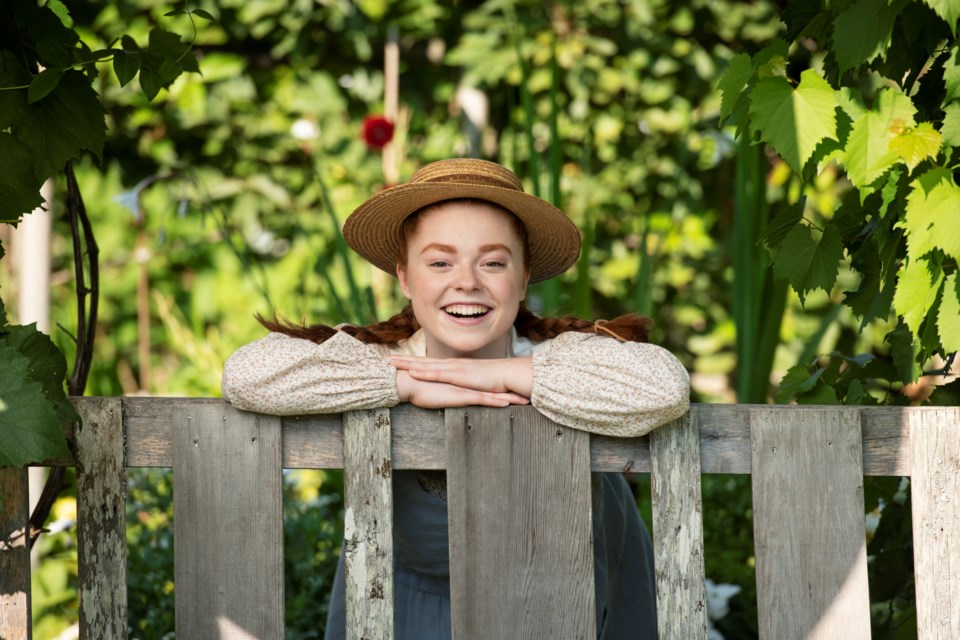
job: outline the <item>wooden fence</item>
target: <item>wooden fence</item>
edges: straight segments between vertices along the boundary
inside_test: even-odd
[[[594,636],[593,565],[590,550],[590,470],[651,472],[660,639],[683,640],[706,637],[700,478],[703,473],[752,473],[760,638],[870,638],[863,499],[863,475],[911,476],[919,638],[960,639],[960,408],[877,408],[720,405],[695,405],[685,417],[636,440],[592,436],[554,424],[529,407],[427,411],[408,406],[340,415],[278,418],[237,411],[220,400],[157,398],[85,398],[74,401],[85,422],[72,436],[77,444],[80,627],[82,639],[123,638],[127,635],[124,512],[126,467],[174,468],[176,633],[178,638],[282,638],[284,633],[281,492],[282,468],[345,468],[348,638],[392,638],[392,472],[401,469],[447,469],[448,484],[452,613],[454,638],[589,638]],[[29,561],[24,544],[26,471],[0,470],[0,639],[29,639]],[[510,545],[488,546],[490,539],[514,541]]]

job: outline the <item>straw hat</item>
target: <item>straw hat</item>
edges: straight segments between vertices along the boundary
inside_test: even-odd
[[[457,158],[430,163],[415,173],[407,183],[386,189],[372,196],[350,215],[343,228],[343,234],[349,246],[375,266],[394,276],[403,239],[401,231],[403,220],[425,206],[447,200],[463,198],[480,199],[497,204],[512,212],[523,222],[528,236],[530,260],[530,282],[538,282],[563,272],[577,260],[580,247],[580,236],[577,228],[560,209],[545,201],[524,192],[520,180],[508,169],[489,161],[466,158]]]

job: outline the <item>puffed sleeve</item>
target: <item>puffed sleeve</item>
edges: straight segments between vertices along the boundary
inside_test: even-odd
[[[353,410],[393,406],[398,403],[396,372],[379,348],[360,342],[346,333],[338,332],[322,344],[274,333],[238,349],[225,364],[222,385],[222,396],[238,409],[276,415],[287,415],[340,412]]]
[[[668,351],[656,345],[632,342],[621,343],[609,337],[567,331],[552,340],[548,349],[533,353],[533,387],[531,402],[539,411],[556,422],[590,432],[623,437],[639,436],[684,414],[689,408],[689,375],[678,360]]]

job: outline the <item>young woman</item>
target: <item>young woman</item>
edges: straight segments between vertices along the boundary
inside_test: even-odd
[[[453,159],[426,165],[408,183],[377,193],[352,213],[343,229],[349,246],[377,267],[396,275],[409,306],[388,321],[367,327],[301,326],[260,318],[270,335],[237,351],[225,365],[222,395],[240,409],[279,415],[337,412],[410,403],[427,408],[529,404],[557,423],[596,433],[628,437],[639,436],[686,412],[689,402],[689,377],[670,352],[646,342],[650,321],[631,314],[609,322],[537,317],[523,306],[527,285],[560,274],[578,259],[580,234],[561,210],[525,192],[516,176],[497,164],[475,159]],[[395,556],[395,629],[397,640],[450,638],[449,572],[444,472],[395,472],[394,477]],[[652,546],[625,480],[618,474],[596,474],[594,497],[594,538],[598,639],[656,638]],[[326,638],[344,638],[344,586],[342,558],[334,585]]]

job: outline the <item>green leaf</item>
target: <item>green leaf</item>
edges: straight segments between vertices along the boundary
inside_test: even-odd
[[[117,50],[114,55],[113,64],[114,70],[121,87],[129,83],[136,75],[140,68],[140,57],[138,53],[129,53],[124,50]]]
[[[890,3],[886,0],[857,0],[854,4],[839,14],[834,21],[833,48],[836,56],[840,74],[880,55],[884,55],[890,46],[895,19],[907,2],[900,0]]]
[[[811,375],[808,365],[802,364],[797,364],[790,368],[782,379],[775,393],[775,401],[782,404],[801,394],[808,392],[814,387],[824,372],[824,368],[819,368]]]
[[[759,52],[753,58],[753,63],[759,78],[785,77],[786,73],[786,65],[788,53],[788,46],[786,42],[781,39],[777,39]]]
[[[54,90],[64,76],[64,72],[62,69],[52,68],[43,71],[33,78],[28,89],[28,104],[32,104],[47,96],[50,92]]]
[[[753,73],[750,56],[744,52],[734,56],[719,82],[718,87],[722,95],[720,118],[724,121],[732,112],[737,99],[742,92]]]
[[[61,24],[68,29],[72,29],[74,26],[74,22],[67,7],[62,0],[47,0],[46,7],[52,11],[60,20]]]
[[[960,351],[960,280],[955,272],[946,277],[943,296],[937,322],[941,344],[947,353]]]
[[[956,406],[960,405],[960,379],[957,379],[948,384],[936,387],[929,398],[929,404],[937,406]]]
[[[898,274],[896,289],[893,301],[894,309],[914,335],[919,335],[921,324],[930,308],[935,302],[941,285],[944,279],[942,268],[928,259],[908,259]]]
[[[44,201],[39,192],[43,181],[36,178],[33,171],[30,150],[8,133],[0,133],[0,149],[4,149],[0,156],[0,221],[15,224],[21,216],[42,205]]]
[[[750,110],[755,128],[759,130],[763,139],[772,146],[798,175],[820,141],[826,138],[836,139],[836,120],[835,109],[837,105],[835,93],[828,83],[813,69],[807,69],[801,75],[801,82],[794,91],[786,79],[777,77],[760,80],[753,90]]]
[[[896,89],[889,88],[880,91],[873,109],[859,118],[854,124],[844,152],[843,162],[852,183],[859,188],[864,196],[873,189],[869,187],[877,180],[898,160],[899,156],[888,147],[896,131],[916,125],[913,118],[916,110],[911,100]]]
[[[939,248],[960,262],[960,187],[954,182],[952,172],[943,168],[934,168],[913,181],[911,191],[907,198],[906,213],[902,221],[897,226],[907,230],[907,253],[909,259],[915,260],[935,249]]]
[[[88,78],[80,72],[72,70],[66,72],[63,78],[50,95],[35,104],[24,117],[16,137],[30,149],[36,176],[42,181],[61,169],[66,161],[79,156],[82,149],[86,149],[101,157],[106,128],[103,108]]]
[[[183,68],[177,60],[168,59],[163,62],[159,68],[158,72],[163,83],[166,85],[170,83],[178,77],[183,72]]]
[[[814,230],[808,225],[799,224],[790,231],[785,238],[773,264],[775,277],[786,279],[797,292],[802,303],[807,292],[817,288],[829,292],[835,283],[843,253],[843,246],[838,230],[832,225],[828,225],[821,234],[814,235]]]
[[[145,66],[141,68],[139,76],[139,81],[142,89],[148,100],[152,100],[159,92],[163,85],[158,71]]]
[[[960,97],[960,59],[960,50],[957,51],[945,61],[943,69],[943,77],[946,90],[946,94],[943,100],[944,105],[950,102],[955,98]]]
[[[20,89],[8,89],[12,87],[25,87],[29,85],[31,80],[28,72],[21,66],[19,61],[11,51],[0,51],[0,131],[16,125],[20,120],[27,107],[27,91]]]
[[[918,342],[905,324],[901,323],[884,337],[884,341],[891,345],[891,357],[900,382],[909,384],[917,380],[921,372],[917,357],[921,347]]]
[[[879,318],[885,320],[889,314],[895,289],[896,282],[895,278],[890,278],[884,283],[882,277],[883,272],[876,242],[872,241],[863,244],[857,256],[856,266],[861,274],[861,282],[856,292],[845,291],[844,303],[861,319],[859,328],[860,332],[872,321]]]
[[[30,361],[12,347],[0,342],[0,360],[5,364],[0,369],[0,432],[3,436],[0,440],[0,466],[21,466],[54,458],[72,458],[63,436],[61,425],[53,406],[44,396],[42,385],[28,377]]]
[[[924,2],[936,12],[948,25],[954,35],[957,35],[957,26],[960,19],[960,3],[955,0],[924,0]]]
[[[940,151],[942,140],[940,132],[934,129],[931,123],[923,122],[916,126],[895,135],[889,144],[890,151],[896,153],[907,166],[910,172],[926,158],[935,158]]]
[[[952,147],[956,147],[960,146],[960,103],[954,102],[944,108],[945,115],[941,131],[944,146]]]
[[[797,404],[833,405],[839,404],[835,389],[825,384],[818,387],[810,392],[797,397]]]
[[[210,13],[202,9],[195,9],[189,12],[196,16],[212,22],[216,20]]]
[[[836,93],[838,103],[841,108],[849,117],[852,121],[856,121],[868,111],[864,103],[859,89],[848,87],[841,87]]]
[[[801,199],[801,201],[790,206],[782,207],[775,217],[769,224],[766,232],[761,240],[770,252],[775,252],[780,248],[784,240],[791,230],[802,221],[805,199]]]

